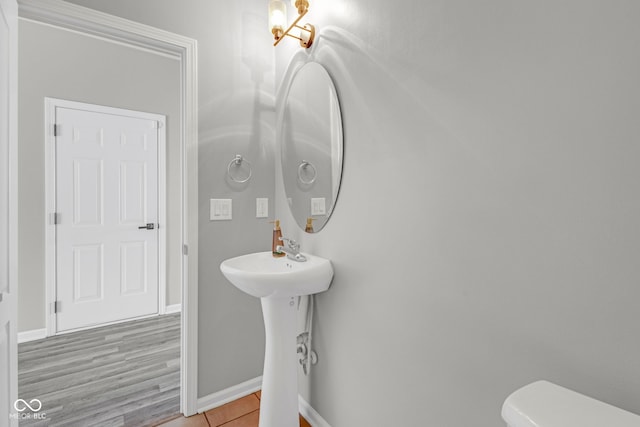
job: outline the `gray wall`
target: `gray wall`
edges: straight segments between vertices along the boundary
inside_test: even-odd
[[[499,408],[510,391],[542,377],[640,414],[640,311],[640,263],[640,167],[639,74],[640,2],[581,0],[518,2],[499,0],[409,1],[355,0],[348,2],[313,2],[308,19],[324,31],[311,55],[331,72],[341,99],[345,136],[344,182],[333,217],[318,235],[304,235],[289,216],[280,184],[276,179],[278,206],[284,232],[301,238],[303,249],[332,259],[336,273],[331,289],[317,298],[314,341],[320,362],[301,388],[313,407],[334,427],[353,425],[492,426],[502,425]],[[280,79],[295,48],[278,50],[277,68]]]
[[[499,426],[501,401],[516,387],[543,377],[636,412],[640,412],[638,281],[640,181],[637,111],[640,31],[636,24],[640,5],[631,1],[580,0],[521,2],[498,0],[410,1],[354,0],[347,2],[314,2],[308,18],[324,31],[311,54],[330,70],[341,98],[345,137],[344,182],[333,218],[318,235],[304,235],[289,216],[280,183],[276,192],[284,233],[301,239],[304,250],[331,258],[337,271],[331,290],[317,298],[314,343],[320,359],[309,382],[302,378],[302,391],[315,409],[335,427],[352,425]],[[264,35],[266,1],[248,2],[81,0],[77,2],[199,40],[201,161],[200,396],[259,375],[263,341],[258,303],[234,290],[217,272],[219,260],[236,254],[268,248],[270,233],[263,222],[250,217],[255,197],[269,194],[273,117],[268,116],[273,93],[268,35]],[[226,164],[237,151],[249,158],[262,176],[245,189],[232,189],[224,179]],[[206,221],[208,198],[232,196],[239,218],[223,224]],[[279,81],[292,54],[298,51],[293,40],[278,45],[275,81]],[[257,21],[258,36],[245,31],[250,20]]]
[[[266,4],[263,0],[251,0],[246,2],[198,0],[176,1],[170,0],[75,0],[71,2],[196,39],[198,43],[199,127],[199,192],[200,196],[199,247],[199,286],[198,395],[202,397],[261,375],[263,362],[264,330],[259,300],[242,293],[225,280],[219,270],[219,263],[229,257],[251,252],[270,250],[272,226],[267,222],[273,219],[274,205],[274,172],[273,141],[275,117],[274,112],[274,75],[273,52],[267,27]],[[226,179],[227,166],[236,154],[241,154],[252,163],[253,177],[246,185],[237,185]],[[210,198],[232,198],[234,220],[209,222],[209,202]],[[257,197],[269,197],[271,219],[255,219]]]
[[[172,202],[179,198],[180,153],[179,140],[179,64],[176,60],[29,21],[21,20],[19,24],[19,213],[20,288],[18,313],[19,317],[18,328],[22,331],[45,328],[45,255],[44,251],[45,233],[44,118],[44,97],[50,97],[167,115],[167,221],[168,225],[167,248],[167,304],[179,304],[181,299],[180,278],[181,246],[180,239],[180,205]]]

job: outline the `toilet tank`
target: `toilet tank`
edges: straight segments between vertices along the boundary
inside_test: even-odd
[[[502,416],[509,427],[640,427],[640,416],[570,390],[546,381],[538,381],[521,388],[510,395],[505,401],[502,408]]]

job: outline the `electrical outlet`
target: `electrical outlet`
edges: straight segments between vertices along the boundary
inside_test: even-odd
[[[268,217],[268,198],[256,198],[256,218],[264,218]]]

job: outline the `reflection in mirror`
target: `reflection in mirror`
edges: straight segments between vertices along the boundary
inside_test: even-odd
[[[280,135],[282,146],[282,172],[287,200],[293,216],[300,227],[310,233],[317,232],[323,228],[334,209],[339,189],[342,170],[343,139],[341,115],[336,90],[328,73],[319,63],[309,62],[300,68],[293,77],[285,100],[281,118]]]

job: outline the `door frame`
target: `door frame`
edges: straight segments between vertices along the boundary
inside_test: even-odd
[[[6,263],[7,271],[0,274],[6,274],[8,280],[6,293],[0,293],[0,307],[8,318],[8,335],[5,349],[8,365],[0,368],[8,370],[7,383],[0,384],[3,389],[0,394],[7,392],[9,409],[18,397],[18,380],[17,369],[18,365],[17,336],[18,274],[18,173],[17,169],[18,159],[18,118],[17,113],[18,105],[17,92],[18,78],[18,51],[17,4],[15,0],[9,0],[0,2],[0,20],[7,24],[9,39],[7,43],[9,59],[6,67],[7,75],[7,80],[0,83],[7,85],[6,98],[2,98],[0,102],[6,102],[7,109],[6,116],[8,129],[6,135],[0,135],[0,145],[6,144],[7,157],[6,161],[8,182],[6,189],[0,189],[0,202],[7,207],[7,218],[0,227],[7,226],[6,252]],[[9,417],[9,414],[3,414],[4,419],[0,420],[0,425],[18,427],[18,419]]]
[[[51,336],[113,324],[119,323],[133,319],[122,320],[65,331],[58,331],[56,314],[53,308],[57,297],[57,253],[56,238],[57,230],[50,215],[57,211],[56,201],[57,191],[56,172],[57,174],[56,137],[52,128],[56,123],[56,108],[63,108],[109,114],[156,121],[160,123],[158,129],[157,160],[158,180],[157,184],[158,192],[157,198],[158,208],[158,313],[139,317],[135,319],[165,314],[166,310],[166,237],[166,205],[167,195],[166,174],[167,170],[166,155],[166,116],[150,113],[46,97],[44,101],[45,133],[45,208],[47,213],[45,223],[45,274],[46,297],[45,313],[47,336]]]
[[[197,44],[196,40],[104,13],[59,0],[19,0],[19,18],[68,29],[90,36],[176,58],[180,63],[180,102],[181,202],[182,206],[181,219],[181,239],[183,246],[183,253],[181,269],[182,286],[181,347],[181,412],[187,416],[197,413],[197,389],[198,285],[198,149]]]

